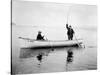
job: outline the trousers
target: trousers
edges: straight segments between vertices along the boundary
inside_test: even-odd
[[[68,35],[68,40],[73,40],[73,35]]]

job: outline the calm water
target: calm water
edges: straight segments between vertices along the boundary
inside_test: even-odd
[[[78,36],[76,37],[81,37],[84,41],[84,43],[86,47],[84,48],[63,48],[45,49],[36,50],[34,49],[21,49],[21,45],[26,43],[24,42],[20,42],[22,41],[17,38],[20,37],[26,37],[35,39],[35,38],[37,34],[37,30],[39,30],[39,28],[34,28],[26,26],[27,27],[19,26],[12,26],[12,72],[15,74],[23,74],[36,73],[53,72],[62,72],[71,71],[88,70],[93,70],[97,69],[97,37],[96,33],[97,34],[95,30],[83,30],[79,31],[76,35]],[[64,30],[58,31],[54,29],[52,29],[42,28],[43,32],[44,32],[48,39],[52,40],[66,39],[66,31]],[[82,34],[79,36],[77,34]],[[56,36],[53,35],[57,34],[56,35]],[[60,34],[62,35],[59,35]],[[50,37],[51,36],[53,37]]]

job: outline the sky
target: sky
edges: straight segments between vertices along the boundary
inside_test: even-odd
[[[97,32],[97,6],[95,5],[76,4],[59,3],[49,2],[29,1],[17,0],[13,0],[12,3],[12,24],[18,26],[25,27],[23,31],[23,29],[21,29],[21,33],[25,33],[22,35],[26,35],[22,37],[27,37],[36,38],[37,33],[38,31],[42,31],[42,34],[46,36],[49,39],[54,40],[58,39],[59,40],[66,39],[67,36],[66,35],[67,32],[66,27],[66,23],[67,23],[72,26],[73,30],[74,28],[75,36],[78,38],[83,38],[86,33],[84,34],[82,30],[87,30],[90,34],[94,32],[94,31]],[[93,34],[92,38],[94,36]],[[86,36],[85,40],[87,38]],[[89,32],[90,31],[92,32]],[[57,36],[54,36],[55,35]]]
[[[59,28],[64,28],[67,22],[74,27],[84,28],[88,28],[95,29],[97,25],[97,6],[95,5],[90,5],[74,4],[58,3],[42,2],[27,1],[19,0],[13,0],[12,3],[12,23],[16,24],[17,25],[29,26],[40,27],[47,27],[56,28],[54,27]]]

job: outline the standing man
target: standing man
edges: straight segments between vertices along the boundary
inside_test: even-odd
[[[68,24],[66,24],[67,31],[68,39],[69,40],[73,40],[73,37],[74,31],[71,26],[72,25],[68,26]]]

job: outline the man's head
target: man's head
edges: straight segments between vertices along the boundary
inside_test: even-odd
[[[38,34],[41,34],[43,32],[39,31],[38,30]]]
[[[72,28],[70,24],[69,28]]]
[[[65,25],[68,26],[68,24]]]

